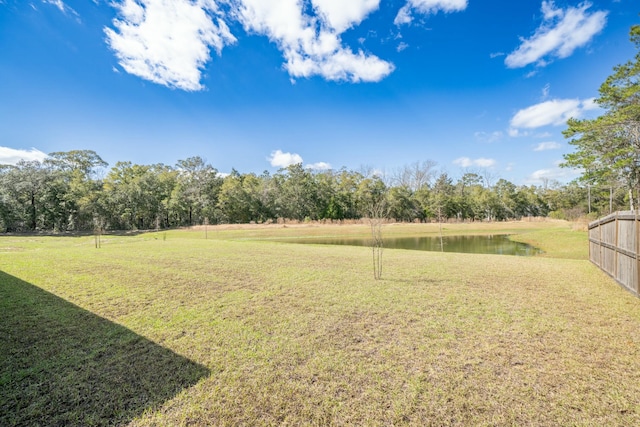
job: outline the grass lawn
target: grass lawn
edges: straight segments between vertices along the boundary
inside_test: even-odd
[[[374,281],[369,248],[279,243],[271,239],[301,236],[366,235],[367,226],[299,226],[209,227],[205,229],[103,237],[101,249],[95,249],[93,237],[0,236],[0,425],[252,426],[257,425],[640,425],[640,301],[587,261],[587,235],[564,222],[515,222],[511,223],[445,225],[444,234],[512,233],[515,240],[531,243],[546,251],[542,256],[526,257],[390,250],[384,252],[383,280]],[[384,235],[438,235],[438,225],[385,225]]]

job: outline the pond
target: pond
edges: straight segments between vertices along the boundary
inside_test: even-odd
[[[384,247],[390,249],[400,249],[430,251],[438,251],[464,253],[491,254],[523,256],[533,256],[544,252],[539,249],[527,244],[510,240],[508,235],[465,235],[461,236],[443,236],[441,245],[441,237],[390,237],[384,238]],[[358,246],[370,246],[371,239],[365,238],[351,238],[331,237],[329,238],[308,238],[280,240],[289,243]]]

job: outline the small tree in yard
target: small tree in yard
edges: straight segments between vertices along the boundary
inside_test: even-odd
[[[372,235],[371,245],[373,258],[374,276],[376,280],[380,279],[382,274],[382,257],[383,249],[382,226],[385,220],[389,215],[390,211],[387,199],[388,192],[386,186],[379,176],[375,175],[373,177],[362,180],[359,185],[357,192],[362,216],[368,218]]]
[[[382,231],[382,227],[386,218],[387,218],[389,209],[384,198],[379,198],[379,199],[372,201],[369,210],[369,222],[371,229],[372,238],[371,243],[373,261],[374,279],[377,280],[381,279],[382,275],[382,258],[384,246]]]

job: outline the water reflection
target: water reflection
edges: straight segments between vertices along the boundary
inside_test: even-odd
[[[466,253],[489,254],[524,256],[532,256],[542,253],[541,250],[527,244],[510,240],[507,235],[477,235],[473,236],[465,235],[463,236],[444,236],[441,241],[441,237],[388,237],[384,239],[384,248],[397,249]],[[370,246],[370,239],[362,238],[344,238],[333,237],[329,238],[310,238],[283,240],[283,242],[307,244],[365,246]]]

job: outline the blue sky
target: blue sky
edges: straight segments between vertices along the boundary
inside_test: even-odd
[[[112,166],[118,161],[174,164],[180,159],[200,155],[221,172],[273,172],[296,161],[316,170],[367,167],[390,173],[404,165],[429,160],[455,178],[467,171],[482,172],[520,184],[542,184],[545,178],[566,182],[576,177],[576,172],[557,168],[563,154],[573,151],[561,134],[568,117],[592,117],[598,114],[592,99],[614,66],[632,58],[636,51],[627,36],[630,26],[640,22],[638,0],[599,1],[389,0],[0,0],[0,163],[14,163],[19,159],[41,159],[46,152],[92,149]]]

